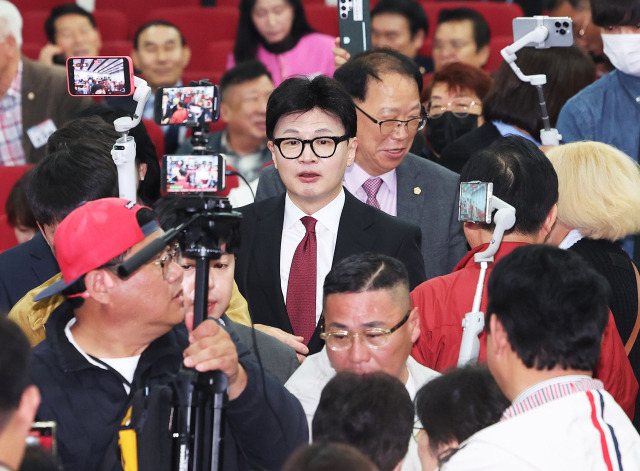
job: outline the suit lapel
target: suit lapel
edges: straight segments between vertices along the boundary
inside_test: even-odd
[[[282,230],[284,214],[285,193],[269,201],[258,215],[255,258],[255,268],[271,309],[283,330],[292,330],[282,292],[280,280],[280,261]],[[283,327],[288,325],[288,329]]]
[[[412,157],[409,153],[403,160],[396,170],[397,184],[397,216],[403,219],[412,221],[416,219],[419,213],[416,209],[422,206],[426,189],[421,187],[421,171],[417,166],[413,165]]]
[[[332,266],[339,261],[346,257],[355,253],[359,253],[370,250],[374,245],[376,238],[375,230],[371,230],[373,226],[373,219],[369,216],[374,208],[368,206],[358,200],[345,189],[345,201],[340,220],[334,253]]]

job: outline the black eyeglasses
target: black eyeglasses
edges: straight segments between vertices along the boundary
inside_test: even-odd
[[[379,121],[371,116],[359,107],[360,106],[355,105],[356,109],[362,113],[375,124],[379,125],[381,133],[385,135],[389,135],[392,134],[401,128],[401,126],[405,126],[408,132],[416,132],[423,129],[426,123],[426,117],[424,116],[412,118],[408,120],[400,120],[392,119]]]
[[[335,136],[322,136],[307,140],[291,137],[273,139],[273,142],[279,150],[282,156],[287,159],[296,159],[300,157],[304,151],[305,146],[309,144],[314,154],[320,158],[328,158],[333,156],[339,143],[349,139],[349,135],[344,135],[339,137]]]
[[[389,335],[396,331],[406,323],[411,313],[410,309],[403,318],[394,326],[389,329],[375,328],[371,328],[365,329],[359,332],[355,332],[346,330],[339,330],[321,333],[320,337],[325,341],[328,348],[334,351],[344,351],[351,348],[356,337],[360,336],[365,345],[373,349],[377,349],[383,347],[388,341]]]

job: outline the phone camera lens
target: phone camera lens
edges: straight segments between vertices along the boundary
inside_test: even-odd
[[[559,31],[560,35],[564,35],[566,34],[566,30],[564,29],[560,29]]]
[[[569,28],[569,23],[565,21],[564,23],[563,21],[563,27],[565,28]]]

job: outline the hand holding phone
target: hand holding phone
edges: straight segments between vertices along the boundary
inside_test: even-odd
[[[120,57],[110,56],[98,56],[96,57],[71,57],[67,59],[68,89],[70,94],[76,96],[103,96],[107,95],[128,96],[134,93],[133,67],[131,59],[125,56]]]

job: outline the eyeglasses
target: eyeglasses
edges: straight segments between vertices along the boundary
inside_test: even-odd
[[[300,157],[304,151],[305,146],[309,144],[314,154],[320,158],[328,158],[333,156],[339,143],[349,139],[349,135],[344,135],[339,137],[333,136],[325,136],[317,137],[313,139],[305,140],[293,137],[273,139],[273,142],[279,150],[282,156],[287,159],[296,159]]]
[[[390,135],[399,130],[402,126],[406,126],[407,132],[416,132],[423,129],[426,123],[426,117],[424,116],[412,118],[408,120],[398,120],[394,119],[378,121],[355,104],[356,109],[359,111],[374,123],[379,125],[381,133],[385,135]]]
[[[419,442],[419,438],[421,434],[425,432],[424,427],[423,429],[422,425],[418,419],[414,424],[413,427],[412,438],[417,442]]]
[[[445,103],[438,101],[434,102],[430,101],[427,105],[427,111],[430,118],[437,118],[447,111],[452,112],[457,118],[463,118],[469,115],[473,106],[482,106],[481,103],[475,101],[470,98],[459,97],[451,101],[452,102]]]
[[[182,253],[179,244],[175,244],[166,248],[166,253],[160,258],[150,263],[155,265],[159,265],[162,271],[163,279],[166,280],[168,276],[170,271],[171,263],[174,262],[181,266],[182,266]]]
[[[383,347],[388,341],[390,335],[404,325],[410,316],[411,310],[409,310],[399,323],[389,329],[375,328],[371,328],[356,332],[345,330],[340,330],[328,332],[324,332],[320,334],[320,338],[324,340],[328,348],[334,351],[344,351],[351,348],[355,338],[359,336],[366,346],[373,349],[377,349]]]

